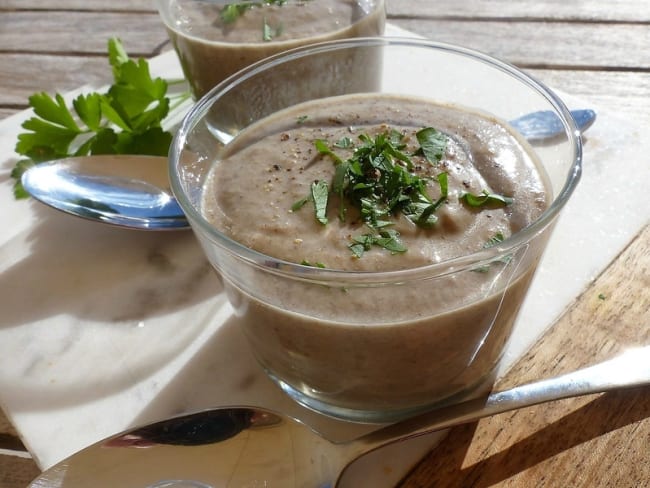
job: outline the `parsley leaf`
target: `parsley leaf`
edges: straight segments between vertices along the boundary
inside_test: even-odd
[[[498,232],[486,242],[483,247],[486,249],[493,247],[502,242],[506,239],[505,238],[503,234],[504,233]]]
[[[421,147],[421,150],[426,160],[431,163],[438,163],[444,155],[447,143],[447,136],[431,127],[427,127],[420,130],[416,133],[416,137]]]
[[[328,219],[326,215],[327,211],[327,205],[329,197],[329,187],[326,181],[320,180],[322,181],[313,182],[310,188],[310,193],[309,195],[298,200],[292,204],[291,210],[296,211],[302,208],[307,202],[311,201],[314,205],[314,212],[316,220],[325,226],[328,222]]]
[[[23,172],[30,166],[44,161],[72,156],[99,154],[132,154],[167,155],[172,135],[162,128],[162,122],[169,114],[171,107],[171,98],[167,95],[168,81],[151,76],[147,61],[130,59],[119,39],[111,38],[108,42],[108,58],[113,74],[113,83],[105,93],[94,92],[77,96],[69,108],[61,94],[36,93],[29,98],[29,103],[34,111],[34,116],[24,122],[21,127],[26,131],[18,135],[15,151],[24,157],[17,162],[10,175],[15,179],[13,195],[17,198],[28,197],[20,181]],[[175,96],[178,104],[190,99],[190,92],[186,91]]]
[[[321,224],[325,225],[329,222],[326,215],[329,190],[328,183],[322,180],[311,184],[311,196],[314,203],[315,213],[316,218]]]
[[[461,200],[471,207],[481,207],[493,205],[496,206],[506,206],[513,203],[513,198],[489,192],[486,189],[481,194],[477,195],[470,193],[465,193],[461,196]]]
[[[508,264],[512,259],[512,255],[508,254],[500,257],[492,262],[492,263],[480,266],[471,270],[476,272],[485,273],[489,271],[491,264],[498,262],[504,264]],[[500,232],[498,232],[488,240],[483,246],[484,249],[488,249],[495,246],[499,244],[505,240],[505,236]]]
[[[353,242],[348,246],[354,256],[358,258],[361,258],[365,251],[369,251],[372,247],[374,245],[381,247],[389,251],[393,254],[406,252],[407,248],[402,243],[399,238],[399,233],[393,229],[387,229],[376,233],[371,233],[353,237]]]
[[[270,42],[276,37],[282,35],[283,27],[282,23],[275,28],[268,24],[265,17],[263,23],[263,27],[262,40],[266,42]]]

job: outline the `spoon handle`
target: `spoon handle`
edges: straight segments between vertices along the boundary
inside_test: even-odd
[[[358,440],[373,444],[372,449],[396,440],[401,440],[466,423],[497,414],[521,408],[560,399],[610,391],[618,389],[636,387],[650,384],[650,346],[628,350],[615,358],[564,375],[527,384],[503,391],[492,393],[488,396],[445,407],[389,426],[367,435]]]

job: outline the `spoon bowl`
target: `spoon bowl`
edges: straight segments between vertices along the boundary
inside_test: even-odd
[[[386,445],[500,413],[554,400],[650,384],[650,346],[629,350],[613,359],[564,375],[531,383],[432,411],[379,429],[351,442],[336,444],[327,440],[298,420],[264,408],[240,406],[220,407],[164,420],[118,434],[85,449],[49,469],[30,484],[32,488],[78,488],[91,486],[152,487],[193,487],[212,488],[249,486],[331,488],[336,487],[350,465],[360,457]]]
[[[100,155],[84,157],[73,157],[35,165],[22,174],[22,183],[27,192],[42,203],[76,216],[117,226],[145,230],[173,230],[189,228],[188,221],[170,190],[167,175],[167,158],[163,157],[136,155]]]
[[[31,196],[51,207],[79,217],[121,227],[143,230],[174,230],[189,229],[189,223],[170,189],[167,174],[167,158],[141,155],[101,155],[97,156],[74,157],[38,164],[28,169],[22,176],[23,187]],[[562,131],[561,122],[552,111],[540,111],[528,114],[511,121],[511,125],[524,137],[535,143],[551,140]],[[570,112],[580,130],[584,131],[592,125],[597,114],[589,108]]]

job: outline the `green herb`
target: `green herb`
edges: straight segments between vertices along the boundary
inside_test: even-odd
[[[298,124],[302,124],[306,122],[307,121],[309,117],[306,115],[301,115],[296,118],[296,121]]]
[[[438,163],[444,154],[447,141],[447,136],[441,133],[434,128],[430,127],[422,129],[416,133],[416,137],[421,147],[422,155],[431,163]]]
[[[329,193],[329,188],[328,183],[322,180],[311,184],[311,196],[314,203],[315,213],[316,218],[321,224],[325,225],[329,222],[326,215],[327,209],[327,205]]]
[[[257,8],[267,5],[276,5],[281,6],[287,3],[288,0],[265,0],[261,1],[245,1],[226,4],[220,11],[220,18],[224,24],[230,24],[234,22],[247,11],[253,8]],[[264,20],[263,25],[263,34],[262,36],[264,41],[269,41],[281,34],[282,26],[274,29]]]
[[[296,211],[303,207],[307,202],[311,200],[311,196],[307,196],[303,198],[293,203],[293,204],[291,208],[292,211]]]
[[[330,156],[334,160],[335,164],[339,165],[343,163],[343,162],[329,147],[326,141],[318,139],[313,142],[316,148],[320,154]]]
[[[375,233],[362,235],[354,237],[352,243],[348,246],[355,257],[359,258],[374,245],[381,247],[389,251],[393,254],[406,252],[407,248],[402,243],[399,238],[399,233],[393,229],[386,229]]]
[[[263,32],[262,37],[263,41],[268,42],[281,35],[283,30],[283,25],[281,24],[275,28],[268,24],[265,17],[263,24]]]
[[[395,131],[378,134],[374,139],[364,133],[359,136],[361,144],[355,148],[353,156],[344,161],[331,150],[323,140],[315,141],[316,149],[323,155],[331,157],[337,166],[332,184],[332,191],[340,195],[342,209],[341,216],[345,215],[345,201],[349,202],[359,209],[365,223],[375,230],[392,224],[392,216],[400,212],[419,226],[428,227],[437,221],[433,213],[446,197],[446,176],[439,177],[443,194],[438,202],[432,202],[426,191],[428,179],[419,176],[412,172],[414,165],[410,156],[404,152],[405,146],[402,135]],[[349,147],[352,143],[339,141],[344,147]]]
[[[414,173],[415,167],[411,157],[416,154],[407,154],[403,134],[392,130],[379,134],[373,138],[366,134],[359,134],[360,144],[355,147],[353,141],[346,137],[336,142],[335,147],[346,149],[354,148],[353,156],[345,160],[338,156],[324,140],[317,140],[313,143],[320,154],[331,158],[336,166],[330,190],[340,197],[339,218],[343,221],[347,214],[346,202],[357,208],[364,222],[373,232],[354,238],[349,247],[354,255],[359,257],[374,244],[395,253],[406,251],[396,231],[384,229],[392,225],[395,214],[401,213],[419,227],[432,227],[438,219],[433,213],[448,197],[447,173],[437,175],[441,196],[433,203],[426,190],[430,178],[423,178]],[[439,160],[444,152],[444,145],[439,141],[440,133],[429,127],[419,131],[419,141],[429,146],[425,160],[430,161],[430,157]],[[317,220],[322,223],[327,208],[317,207]],[[292,210],[304,206],[305,198],[293,204]],[[321,203],[328,204],[323,196],[325,189],[320,187]],[[421,145],[416,153],[423,154],[425,149]],[[313,192],[312,184],[312,200],[316,201]],[[432,154],[435,139],[435,155]]]
[[[316,262],[312,264],[312,263],[306,260],[303,260],[301,263],[302,265],[307,266],[321,268],[326,268],[326,265],[320,262]]]
[[[603,301],[607,298],[605,294],[601,293],[598,295],[598,299]]]
[[[167,155],[172,136],[160,126],[170,112],[171,100],[167,95],[168,81],[151,77],[148,64],[144,59],[130,60],[118,38],[108,40],[108,55],[113,74],[114,81],[106,93],[93,93],[78,95],[69,108],[60,93],[51,96],[43,92],[32,95],[28,101],[36,114],[21,125],[25,132],[18,135],[15,151],[25,157],[17,162],[10,175],[15,179],[14,194],[16,198],[28,197],[20,182],[21,175],[28,167],[44,161],[66,157],[96,154],[134,154]],[[175,101],[180,104],[191,96],[188,91],[177,96]]]
[[[483,246],[484,249],[488,249],[495,246],[499,244],[505,240],[505,236],[501,232],[497,232],[494,236],[489,239]],[[490,267],[491,263],[489,264],[480,266],[472,269],[472,271],[484,273],[488,272]],[[509,263],[512,259],[512,255],[505,255],[492,262],[499,262],[505,264]]]
[[[513,200],[511,197],[504,196],[488,192],[486,189],[481,194],[477,195],[469,193],[465,193],[461,196],[461,200],[472,207],[495,206],[506,206],[512,204]]]
[[[296,211],[302,208],[307,202],[311,201],[314,206],[315,219],[325,226],[329,222],[326,215],[327,211],[327,205],[329,197],[329,187],[326,181],[322,181],[313,182],[311,186],[309,195],[294,202],[291,208],[292,211]]]
[[[227,4],[221,9],[220,14],[221,21],[225,24],[229,24],[234,22],[242,15],[248,10],[254,6],[260,4],[257,2],[238,2],[240,3]]]
[[[486,249],[493,247],[500,243],[504,241],[505,239],[504,235],[500,232],[498,232],[486,242],[483,247]]]
[[[347,149],[353,147],[353,140],[348,137],[343,137],[333,145],[338,148]]]

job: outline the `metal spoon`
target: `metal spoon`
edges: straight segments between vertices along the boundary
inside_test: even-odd
[[[141,155],[100,155],[85,157],[74,157],[38,164],[27,170],[22,176],[23,187],[36,199],[54,208],[76,216],[124,227],[148,230],[174,230],[188,227],[188,221],[170,190],[167,174],[167,158]]]
[[[23,188],[36,199],[56,209],[81,217],[123,227],[145,230],[176,230],[190,227],[170,189],[167,177],[167,159],[161,157],[126,155],[106,155],[62,159],[36,165],[26,171],[22,177]],[[511,121],[511,125],[531,141],[547,140],[563,132],[561,121],[553,111],[538,111]],[[597,116],[593,110],[574,110],[572,114],[581,132],[591,126]]]
[[[89,486],[152,487],[242,487],[246,486],[331,488],[337,485],[346,469],[361,456],[385,445],[507,411],[554,400],[650,384],[650,346],[629,350],[615,358],[575,372],[498,392],[483,398],[445,407],[383,428],[348,443],[334,445],[297,420],[262,408],[246,407],[222,407],[161,421],[114,436],[85,449],[49,469],[31,483],[32,488],[85,488]]]

